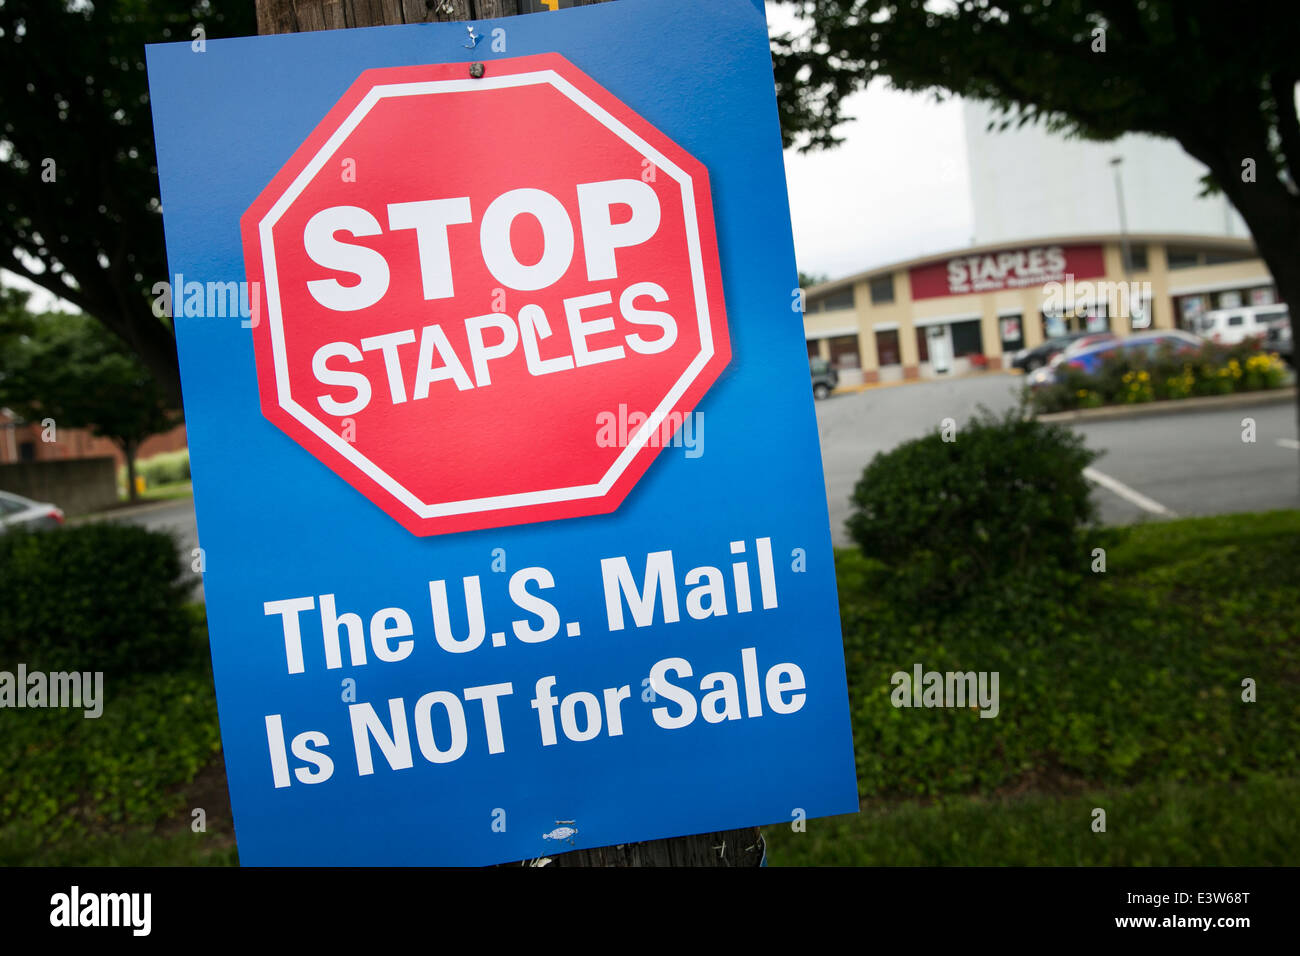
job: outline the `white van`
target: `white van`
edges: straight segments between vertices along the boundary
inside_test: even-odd
[[[1269,324],[1290,314],[1285,303],[1263,306],[1248,306],[1210,311],[1193,320],[1192,329],[1202,336],[1222,345],[1235,345],[1249,338],[1264,338],[1267,334]]]

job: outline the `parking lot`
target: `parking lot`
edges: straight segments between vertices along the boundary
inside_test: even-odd
[[[1145,416],[1072,425],[1086,438],[1088,446],[1103,453],[1090,472],[1102,521],[1110,525],[1172,517],[1300,507],[1300,471],[1295,404],[1287,402],[1160,416]],[[843,528],[850,510],[849,495],[871,457],[938,427],[944,418],[953,418],[959,426],[984,406],[998,414],[1016,405],[1021,376],[989,375],[887,387],[834,396],[816,404],[833,539],[837,545],[849,544]],[[1255,442],[1242,441],[1242,419],[1255,420]]]

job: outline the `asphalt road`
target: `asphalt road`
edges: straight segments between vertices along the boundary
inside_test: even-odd
[[[1295,406],[1289,402],[1202,412],[1116,420],[1075,425],[1091,447],[1104,453],[1093,467],[1094,493],[1104,523],[1119,524],[1177,516],[1191,516],[1300,507],[1300,459]],[[1020,377],[1007,375],[992,375],[872,389],[833,397],[817,404],[817,412],[832,532],[836,544],[849,544],[844,531],[852,488],[873,456],[941,425],[946,417],[963,424],[981,405],[997,413],[1016,406]],[[192,500],[185,499],[134,509],[112,519],[177,533],[184,565],[188,569],[198,542]],[[1255,419],[1255,443],[1242,442],[1242,418]],[[196,597],[202,601],[202,583],[196,573]]]
[[[1170,416],[1098,422],[1074,427],[1084,435],[1089,446],[1106,452],[1092,467],[1180,517],[1300,507],[1300,447],[1298,441],[1295,403],[1278,403]],[[1114,524],[1160,515],[1112,492],[1098,492],[1103,519]],[[1254,442],[1243,441],[1243,419],[1254,419]]]
[[[1300,456],[1294,403],[1281,403],[1172,415],[1130,418],[1074,425],[1092,449],[1102,452],[1089,475],[1098,481],[1093,492],[1103,521],[1111,525],[1171,517],[1300,507]],[[1009,375],[991,375],[875,389],[831,398],[818,404],[818,418],[833,539],[838,544],[849,544],[843,527],[849,513],[849,496],[862,470],[874,455],[940,426],[950,416],[960,425],[982,405],[997,413],[1014,407],[1021,378]],[[1242,442],[1242,419],[1255,419],[1255,442]]]

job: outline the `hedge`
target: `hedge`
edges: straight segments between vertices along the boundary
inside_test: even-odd
[[[101,523],[37,533],[11,532],[0,536],[0,667],[23,662],[31,669],[98,671],[117,674],[160,671],[196,659],[193,618],[186,610],[190,571],[183,566],[173,536],[130,525]]]

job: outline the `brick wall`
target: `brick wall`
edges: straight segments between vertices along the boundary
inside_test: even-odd
[[[0,465],[25,461],[24,445],[34,461],[72,460],[81,458],[112,457],[118,466],[125,464],[125,458],[115,443],[108,439],[96,437],[85,429],[55,428],[53,443],[45,441],[42,427],[39,423],[18,424],[11,414],[0,408]],[[141,460],[160,453],[180,450],[187,446],[186,428],[182,423],[170,431],[147,438],[136,458]]]

